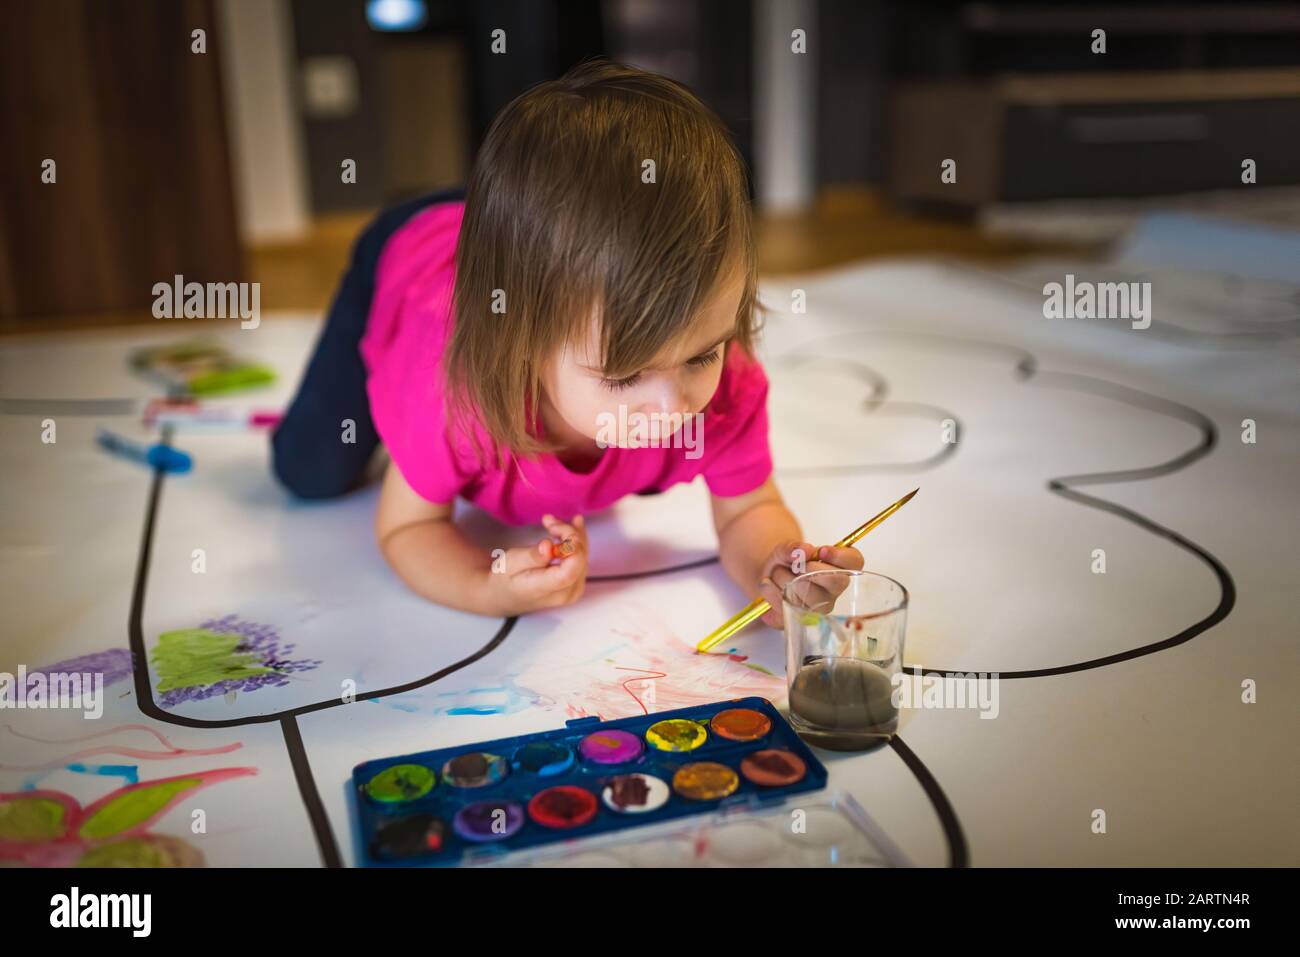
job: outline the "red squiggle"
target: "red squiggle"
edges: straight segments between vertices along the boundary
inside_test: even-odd
[[[14,729],[13,725],[6,725],[7,731],[17,737],[41,743],[58,744],[77,743],[126,730],[138,730],[143,731],[151,735],[162,744],[168,748],[177,750],[177,746],[155,729],[147,725],[137,723],[120,725],[85,735],[61,739],[50,739],[24,734]]]
[[[642,678],[630,678],[621,684],[624,689],[636,702],[645,714],[649,714],[648,710],[642,701],[627,687],[628,683],[638,680],[646,680]],[[650,671],[645,669],[640,669],[616,666],[615,670],[625,670],[638,671],[655,678],[667,678],[667,673]]]
[[[160,760],[191,756],[204,756],[228,753],[243,747],[241,742],[210,748],[189,749],[176,746],[163,735],[147,725],[131,724],[123,725],[86,735],[65,739],[46,739],[20,733],[11,726],[5,726],[10,734],[23,739],[48,744],[66,744],[89,740],[125,730],[142,730],[152,735],[169,750],[157,751],[108,745],[81,750],[42,764],[30,765],[0,764],[0,769],[26,771],[37,771],[48,770],[89,757],[106,754],[114,754],[141,760]]]

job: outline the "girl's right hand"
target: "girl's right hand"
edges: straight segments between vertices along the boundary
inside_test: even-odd
[[[552,515],[545,515],[542,522],[550,536],[533,546],[505,549],[503,555],[497,556],[489,573],[488,589],[494,604],[507,616],[564,606],[575,602],[584,590],[588,564],[588,546],[584,520],[581,515],[575,516],[571,524],[558,521]],[[565,539],[572,542],[573,552],[565,556],[558,547]]]

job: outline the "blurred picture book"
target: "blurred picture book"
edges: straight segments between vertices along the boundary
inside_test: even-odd
[[[225,346],[210,340],[195,340],[141,349],[132,353],[130,363],[133,371],[164,386],[170,395],[219,395],[270,385],[276,378],[271,368],[259,362],[232,354]]]

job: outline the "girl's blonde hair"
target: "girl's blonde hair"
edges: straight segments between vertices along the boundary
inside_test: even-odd
[[[513,100],[495,119],[478,154],[468,185],[456,256],[453,333],[445,357],[450,413],[461,424],[477,419],[491,436],[499,459],[507,451],[526,456],[556,449],[538,438],[536,426],[543,363],[567,343],[584,341],[599,310],[603,372],[613,379],[635,373],[686,332],[702,306],[738,265],[746,276],[735,328],[735,344],[751,354],[757,323],[756,270],[747,177],[742,160],[721,120],[682,84],[655,74],[597,58],[577,65],[558,80],[541,83]]]

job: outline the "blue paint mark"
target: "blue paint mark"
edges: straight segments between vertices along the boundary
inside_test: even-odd
[[[129,784],[138,784],[138,766],[126,765],[89,765],[78,763],[73,763],[65,766],[67,770],[79,773],[92,774],[113,777],[121,777]]]
[[[451,697],[455,703],[449,706],[435,708],[433,712],[456,716],[480,716],[518,713],[537,703],[536,695],[522,690],[507,678],[504,684],[496,687],[482,687],[456,693],[442,693],[439,697]]]
[[[123,778],[129,784],[138,784],[138,766],[130,765],[88,765],[74,762],[66,765],[62,769],[71,772]],[[40,782],[58,769],[52,769],[37,773],[25,779],[20,789],[24,791],[40,790]]]
[[[366,703],[377,705],[381,705],[388,708],[408,713],[418,713],[421,709],[418,703],[403,701],[402,698],[414,697],[413,695],[405,694],[404,695],[385,698],[375,698],[365,699]]]
[[[483,686],[453,691],[432,692],[424,694],[416,692],[383,699],[372,699],[390,708],[410,713],[418,712],[454,716],[482,716],[508,714],[515,714],[539,703],[538,696],[515,685],[512,679],[506,677],[503,684],[495,686]]]

